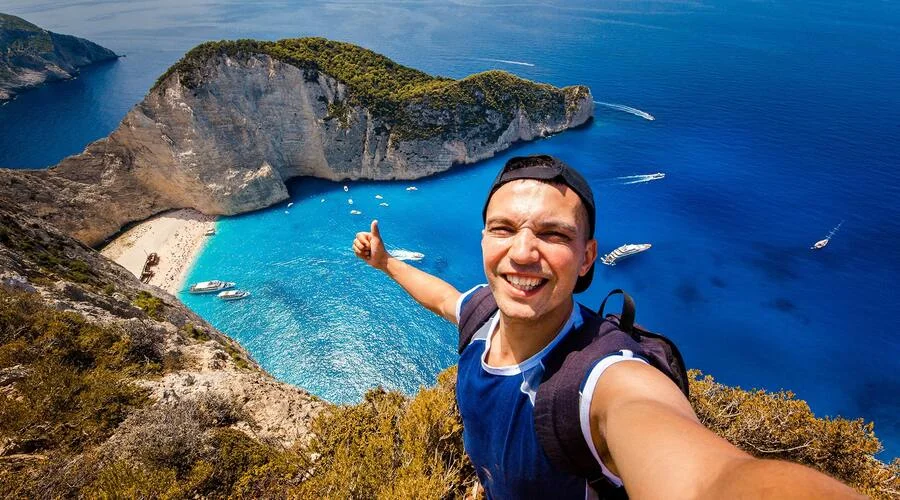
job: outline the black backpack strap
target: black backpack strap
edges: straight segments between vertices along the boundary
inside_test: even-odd
[[[635,336],[633,330],[636,313],[634,302],[630,295],[629,295],[621,289],[615,289],[610,292],[603,300],[598,310],[598,314],[600,318],[604,318],[604,311],[607,300],[612,296],[618,294],[623,294],[623,308],[618,320],[619,328],[634,337]]]
[[[489,286],[484,286],[471,293],[471,297],[465,302],[460,313],[458,328],[459,334],[458,349],[458,353],[461,354],[474,335],[483,325],[498,309]]]
[[[582,433],[580,423],[580,392],[582,383],[590,370],[602,359],[623,350],[631,350],[637,357],[642,355],[640,344],[617,327],[616,323],[601,318],[582,306],[581,311],[584,322],[581,328],[568,334],[544,360],[544,377],[537,391],[534,410],[535,427],[539,442],[550,460],[559,468],[586,479],[601,494],[601,498],[616,498],[624,495],[624,489],[617,487],[606,478],[600,465],[594,457]]]

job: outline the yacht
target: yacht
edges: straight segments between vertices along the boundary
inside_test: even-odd
[[[652,245],[648,243],[643,244],[626,244],[619,247],[601,258],[601,263],[612,266],[615,265],[616,261],[623,258],[648,250]]]
[[[418,261],[422,260],[426,256],[422,253],[403,249],[396,249],[394,250],[389,250],[388,253],[393,257],[401,261],[405,261],[407,260],[414,261]]]
[[[217,280],[212,280],[210,281],[205,281],[196,283],[190,286],[189,293],[195,294],[210,293],[225,290],[234,287],[236,283]]]
[[[250,292],[241,290],[228,290],[217,293],[217,297],[223,300],[229,301],[238,300],[248,297],[250,294]]]

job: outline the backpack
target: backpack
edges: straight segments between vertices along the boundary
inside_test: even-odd
[[[634,323],[635,307],[633,299],[620,288],[608,293],[597,313],[579,304],[584,322],[581,327],[571,332],[543,359],[544,373],[536,394],[534,406],[534,422],[538,440],[552,463],[562,470],[586,479],[602,498],[628,498],[624,488],[615,486],[604,474],[585,441],[581,430],[579,412],[579,394],[583,380],[598,361],[610,354],[627,349],[664,373],[678,386],[685,396],[689,397],[689,385],[684,361],[676,346],[666,337],[649,331]],[[484,286],[473,292],[460,311],[458,353],[462,353],[474,335],[494,314],[498,308],[489,287]],[[620,315],[603,315],[607,299],[616,294],[623,294],[623,308]]]

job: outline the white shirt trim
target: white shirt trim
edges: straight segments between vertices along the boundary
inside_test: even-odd
[[[500,366],[492,366],[487,363],[486,356],[489,351],[492,338],[496,333],[498,322],[499,324],[499,311],[493,315],[491,319],[488,323],[490,329],[485,341],[485,345],[481,355],[481,363],[483,370],[493,375],[510,376],[521,374],[537,366],[542,360],[544,356],[548,353],[564,338],[566,333],[571,330],[574,324],[581,321],[580,307],[574,301],[572,310],[567,321],[557,333],[551,342],[537,353],[520,363],[512,365]]]
[[[480,284],[473,287],[460,295],[456,302],[455,310],[456,314],[457,324],[459,323],[461,312],[461,308],[463,304],[464,299],[478,289],[487,285]]]
[[[621,486],[623,483],[621,479],[610,471],[602,461],[595,447],[592,439],[590,423],[590,410],[595,387],[600,377],[606,369],[615,364],[622,361],[637,361],[647,363],[643,359],[635,357],[632,351],[628,350],[623,350],[616,354],[612,354],[599,361],[591,370],[588,376],[581,394],[581,399],[579,409],[579,417],[582,434],[587,443],[592,454],[600,465],[604,475],[617,486]]]

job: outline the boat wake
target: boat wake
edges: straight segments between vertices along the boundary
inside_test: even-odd
[[[598,101],[594,101],[594,103],[631,114],[645,119],[651,121],[655,120],[655,117],[649,113],[626,105],[610,103]]]
[[[619,184],[623,185],[627,185],[644,183],[662,179],[665,178],[666,174],[662,172],[656,172],[658,173],[633,175],[618,177],[612,180],[619,181]]]
[[[533,67],[536,65],[528,62],[501,59],[487,58],[474,58],[477,60],[492,62],[497,62],[507,64],[523,66],[529,67]]]

